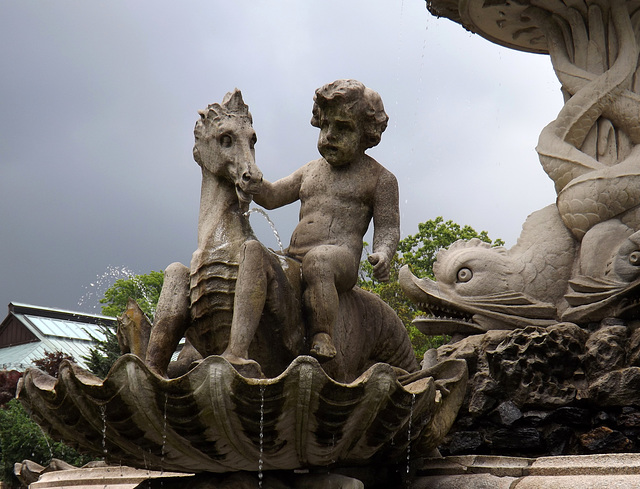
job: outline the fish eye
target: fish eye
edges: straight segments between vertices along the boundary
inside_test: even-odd
[[[467,282],[471,280],[473,276],[473,271],[472,273],[471,269],[464,267],[466,268],[461,268],[457,273],[457,281],[460,282]],[[640,255],[639,258],[640,260]]]
[[[223,134],[222,136],[221,134],[219,141],[221,146],[226,148],[230,147],[233,143],[231,136],[227,134]]]
[[[629,263],[635,266],[636,266],[640,265],[640,251],[633,251],[629,256]]]

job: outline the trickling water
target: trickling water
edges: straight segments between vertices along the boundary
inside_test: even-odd
[[[263,485],[263,462],[264,440],[264,413],[265,391],[265,387],[262,383],[260,386],[260,393],[261,397],[260,404],[260,414],[259,437],[259,452],[260,454],[258,464],[258,472],[259,488],[262,489]]]
[[[163,414],[163,427],[162,438],[161,461],[161,473],[165,472],[164,471],[164,463],[166,446],[167,434],[167,412],[168,396],[169,395],[165,394],[165,398]]]
[[[411,435],[412,421],[413,413],[415,402],[416,395],[412,393],[412,398],[410,410],[410,414],[408,427],[408,431],[407,460],[407,464],[406,473],[409,474],[410,470],[411,443]]]
[[[280,252],[284,251],[283,250],[283,246],[278,232],[274,224],[266,212],[262,209],[253,207],[243,214],[248,217],[253,213],[258,213],[262,215],[266,220],[270,226],[278,244]]]
[[[331,464],[334,464],[336,461],[334,457],[335,457],[336,443],[336,435],[334,432],[332,435],[331,454],[332,454],[331,459]]]
[[[49,462],[51,462],[53,458],[54,455],[53,454],[52,448],[48,438],[45,432],[42,427],[38,425],[39,428],[47,445],[49,452]]]
[[[100,408],[101,417],[102,421],[102,442],[103,456],[106,462],[107,455],[106,438],[106,405],[101,405]]]

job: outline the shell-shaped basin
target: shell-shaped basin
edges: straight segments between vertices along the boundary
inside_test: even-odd
[[[434,448],[448,429],[434,423],[442,403],[442,396],[432,376],[414,376],[412,383],[402,386],[390,365],[376,363],[351,384],[338,383],[329,378],[316,360],[305,356],[298,357],[280,376],[270,379],[245,378],[220,356],[208,357],[188,373],[176,379],[165,379],[155,374],[135,355],[125,355],[118,360],[104,381],[69,361],[62,363],[57,380],[36,369],[28,369],[19,387],[19,398],[28,408],[36,421],[57,438],[116,463],[141,468],[187,472],[224,472],[242,470],[253,471],[371,463],[377,460],[391,461]],[[466,382],[466,366],[457,364],[452,371],[463,394]],[[456,412],[446,414],[446,425],[454,419]]]

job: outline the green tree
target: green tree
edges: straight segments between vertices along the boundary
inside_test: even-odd
[[[389,282],[378,282],[373,277],[373,268],[366,259],[361,262],[358,285],[362,288],[376,293],[388,304],[394,309],[406,327],[417,357],[421,359],[425,352],[430,348],[434,348],[444,343],[446,338],[439,336],[428,337],[419,332],[412,322],[419,312],[416,306],[404,296],[398,281],[398,274],[401,267],[405,264],[409,266],[413,274],[421,278],[428,278],[435,279],[433,272],[433,265],[438,251],[449,246],[459,239],[467,240],[476,238],[496,246],[505,245],[501,239],[491,240],[486,231],[478,232],[468,225],[461,226],[450,220],[446,221],[440,216],[432,220],[427,221],[418,225],[418,232],[401,240],[396,253],[392,261],[390,278]],[[366,246],[365,251],[369,252]]]
[[[107,316],[118,317],[126,310],[127,300],[133,297],[152,323],[165,275],[161,272],[151,271],[150,273],[132,276],[127,279],[119,279],[106,291],[104,296],[99,302],[103,304],[102,313]],[[115,328],[110,325],[103,324],[98,326],[106,339],[93,338],[96,345],[84,359],[92,372],[102,378],[106,376],[113,364],[121,354],[116,334]]]
[[[145,314],[152,320],[162,287],[164,278],[164,274],[161,272],[152,271],[146,274],[131,276],[126,279],[118,279],[110,288],[106,290],[104,297],[99,301],[102,305],[102,314],[114,317],[120,316],[125,310],[129,298],[134,298]]]

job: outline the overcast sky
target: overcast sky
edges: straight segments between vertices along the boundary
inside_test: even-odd
[[[508,50],[465,31],[460,25],[430,16],[422,0],[200,0],[111,0],[107,2],[80,0],[7,0],[0,3],[0,308],[12,301],[96,313],[100,311],[97,298],[114,279],[114,269],[142,273],[163,269],[174,260],[188,264],[196,245],[200,172],[191,155],[196,111],[221,100],[226,92],[239,87],[251,111],[258,136],[256,159],[266,178],[276,181],[317,156],[317,129],[309,125],[314,89],[338,78],[354,78],[380,93],[391,120],[379,146],[368,152],[397,176],[399,182],[402,237],[416,232],[418,223],[440,216],[504,239],[509,247],[515,244],[526,215],[556,200],[552,183],[543,171],[534,150],[540,130],[556,117],[563,100],[548,57]],[[286,244],[297,220],[298,204],[269,213]],[[277,246],[260,215],[250,218],[266,245]]]

